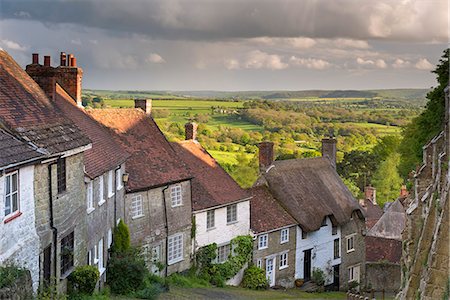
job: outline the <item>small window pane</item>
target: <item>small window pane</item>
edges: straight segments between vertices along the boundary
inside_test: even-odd
[[[11,192],[11,176],[7,176],[6,179],[6,194],[10,194]]]

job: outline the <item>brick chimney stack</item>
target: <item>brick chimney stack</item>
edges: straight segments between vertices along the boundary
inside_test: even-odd
[[[66,66],[67,64],[67,56],[65,52],[61,52],[60,57],[60,66]]]
[[[26,65],[26,71],[41,88],[45,93],[50,100],[55,100],[56,82],[56,74],[54,69],[50,65],[50,56],[44,56],[44,65],[39,64],[39,53],[32,53],[32,64]]]
[[[39,54],[37,53],[33,53],[32,56],[32,64],[39,64]]]
[[[49,67],[50,67],[50,65],[51,57],[49,56],[44,56],[44,66]]]
[[[194,122],[189,122],[185,124],[185,139],[188,140],[196,140],[197,134],[197,132],[198,124],[197,124]]]
[[[274,144],[275,143],[266,141],[267,142],[262,142],[258,144],[259,152],[259,166],[260,172],[263,172],[267,170],[267,168],[271,166],[273,162],[274,158]]]
[[[329,159],[333,167],[336,168],[336,139],[332,138],[325,138],[323,139],[322,140],[322,157],[325,157]]]
[[[408,190],[407,189],[406,185],[402,185],[400,193],[400,197],[402,198],[406,198],[409,194]]]
[[[370,201],[375,205],[377,205],[376,196],[376,189],[374,187],[368,186],[367,185],[364,190],[365,199]]]
[[[135,106],[135,108],[139,108],[143,110],[147,115],[151,115],[152,105],[152,99],[136,99],[134,100]]]

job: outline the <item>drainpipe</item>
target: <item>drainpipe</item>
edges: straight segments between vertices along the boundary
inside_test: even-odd
[[[120,165],[115,169],[114,174],[114,178],[115,176],[114,183],[114,227],[118,226],[117,225],[117,192],[118,194],[117,187],[117,177],[118,177],[116,173],[120,168]],[[121,179],[120,177],[119,181]]]
[[[53,264],[54,266],[55,286],[57,285],[57,236],[58,232],[56,227],[54,225],[54,218],[53,203],[52,182],[52,166],[57,164],[53,162],[48,165],[48,174],[49,196],[49,204],[50,222],[50,226],[53,233],[53,250],[54,260]]]
[[[168,223],[167,208],[166,201],[165,192],[169,187],[168,185],[163,188],[162,192],[164,207],[165,226],[166,232],[166,242],[165,249],[166,247],[165,263],[166,266],[165,271],[165,277],[169,276],[168,275],[168,246],[169,230]]]

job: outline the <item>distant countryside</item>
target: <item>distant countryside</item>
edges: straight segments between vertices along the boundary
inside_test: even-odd
[[[361,155],[367,152],[372,153],[375,146],[382,141],[390,147],[397,147],[401,136],[402,128],[421,112],[425,105],[427,89],[397,89],[393,90],[351,91],[313,91],[285,92],[281,91],[265,92],[156,92],[84,90],[83,104],[96,108],[131,108],[134,104],[133,99],[138,98],[152,99],[152,115],[169,140],[175,141],[184,139],[184,124],[189,121],[196,121],[199,125],[198,140],[221,165],[229,173],[244,187],[252,186],[257,177],[257,143],[266,140],[274,141],[277,159],[284,159],[320,156],[321,138],[329,136],[337,137],[338,144],[338,171],[354,194],[358,196],[363,188],[376,173],[376,165],[387,159],[388,154],[384,153],[385,157],[377,157],[371,162],[361,162],[372,166],[365,174],[346,169],[347,164],[356,167],[354,160],[369,156]],[[387,145],[380,145],[379,149]]]

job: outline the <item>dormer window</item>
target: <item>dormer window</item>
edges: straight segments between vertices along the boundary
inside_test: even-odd
[[[323,227],[327,226],[327,217],[324,217],[323,221],[322,222],[321,227]]]

